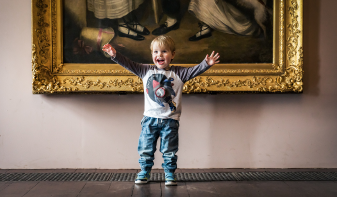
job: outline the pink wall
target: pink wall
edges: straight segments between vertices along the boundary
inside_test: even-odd
[[[217,95],[184,95],[180,132],[180,146],[178,164],[179,168],[337,168],[337,162],[337,71],[336,38],[337,1],[323,0],[305,0],[304,11],[304,41],[305,69],[304,82],[305,86],[303,94]],[[51,96],[31,94],[31,6],[29,0],[13,0],[0,2],[0,44],[0,84],[1,88],[0,105],[0,168],[25,168],[29,169],[44,168],[138,168],[137,144],[143,108],[143,95],[65,95]],[[159,168],[162,161],[160,153],[156,153],[155,167]]]

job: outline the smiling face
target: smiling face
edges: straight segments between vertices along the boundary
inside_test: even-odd
[[[175,51],[171,52],[171,50],[167,47],[156,42],[156,43],[153,44],[152,49],[152,58],[155,65],[160,69],[164,69],[168,68],[171,61],[174,57],[175,53]]]

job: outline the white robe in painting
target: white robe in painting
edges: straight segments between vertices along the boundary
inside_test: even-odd
[[[255,35],[260,33],[260,26],[254,21],[248,17],[241,11],[225,0],[191,0],[188,10],[197,18],[212,28],[221,32],[230,34],[247,35]],[[237,0],[237,2],[249,8],[254,9],[253,5],[254,6],[260,6],[261,3],[256,0]],[[266,0],[261,0],[265,3],[266,3]],[[252,4],[257,2],[258,4],[254,5]]]
[[[112,19],[116,19],[121,18],[139,7],[139,5],[143,3],[145,1],[143,0],[87,0],[87,6],[88,10],[94,12],[95,17],[99,19],[106,19],[104,18]]]

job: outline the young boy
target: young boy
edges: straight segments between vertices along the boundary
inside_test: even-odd
[[[143,80],[145,103],[144,117],[141,122],[142,130],[139,138],[138,151],[140,157],[139,161],[141,169],[135,181],[136,184],[142,184],[147,183],[150,177],[150,172],[153,166],[154,154],[156,150],[156,144],[159,137],[161,138],[160,151],[163,155],[164,163],[162,164],[165,174],[165,185],[177,185],[174,173],[177,167],[177,157],[176,153],[178,150],[178,134],[179,120],[181,113],[181,102],[183,86],[185,82],[201,74],[215,64],[219,62],[219,54],[214,55],[214,50],[210,56],[206,55],[205,59],[198,65],[193,67],[188,67],[170,66],[171,61],[175,58],[175,42],[168,36],[162,35],[154,39],[151,44],[151,48],[152,58],[155,66],[137,63],[130,60],[119,53],[109,44],[104,46],[103,50],[111,56],[111,59],[139,77]]]

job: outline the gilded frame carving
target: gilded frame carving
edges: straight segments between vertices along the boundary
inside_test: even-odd
[[[32,71],[33,77],[32,88],[34,94],[80,93],[143,93],[143,87],[141,79],[124,69],[116,65],[70,64],[63,64],[62,49],[62,9],[61,1],[57,0],[32,0]],[[187,82],[184,87],[184,93],[224,93],[247,92],[287,92],[302,93],[303,87],[303,0],[274,0],[274,16],[273,21],[274,27],[274,36],[273,40],[274,46],[273,63],[269,64],[257,64],[253,66],[246,64],[224,64],[212,67],[206,73]]]

